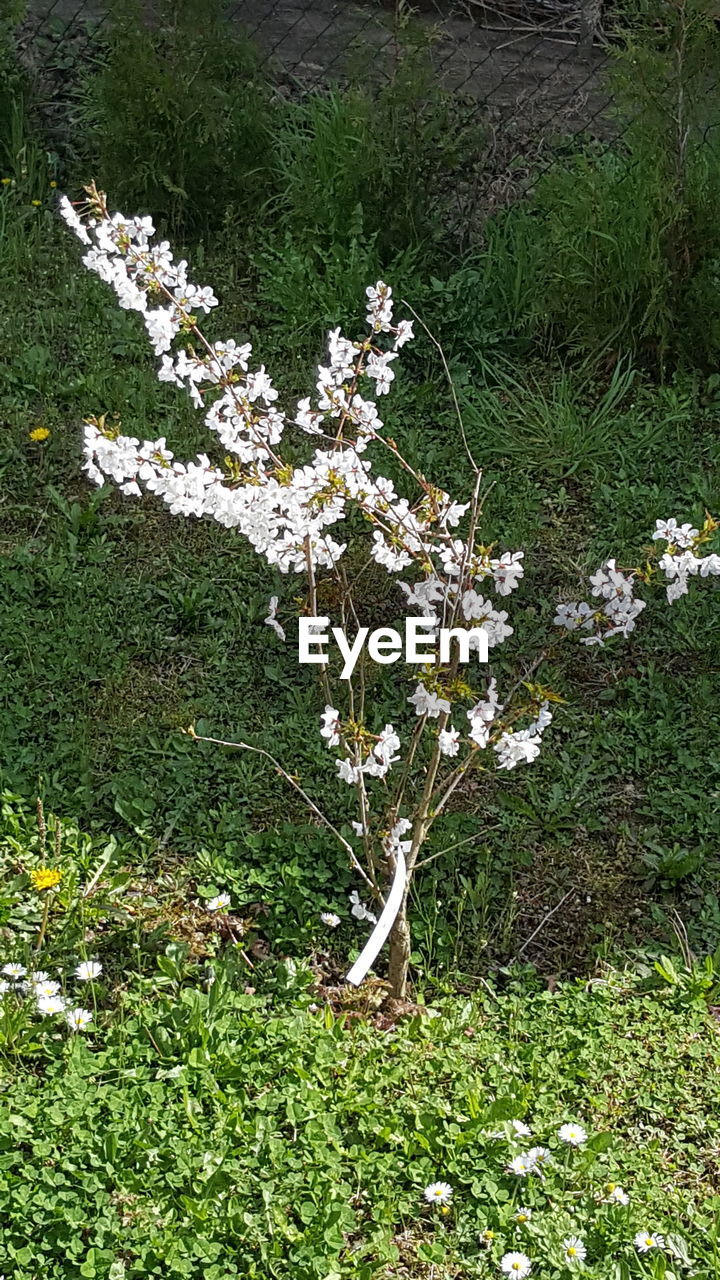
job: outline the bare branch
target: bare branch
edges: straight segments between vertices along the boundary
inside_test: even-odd
[[[265,749],[241,742],[233,742],[197,734],[192,726],[185,731],[194,740],[233,749],[243,750],[263,756],[270,761],[277,771],[294,789],[302,798],[315,815],[336,837],[349,855],[352,865],[374,892],[374,886],[359,862],[352,847],[330,820],[326,817],[293,776],[289,774],[271,754]]]

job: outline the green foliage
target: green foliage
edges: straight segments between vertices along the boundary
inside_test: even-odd
[[[280,227],[307,242],[341,247],[353,238],[374,238],[380,263],[386,263],[405,248],[426,247],[442,233],[430,196],[431,179],[454,172],[469,157],[478,140],[477,130],[462,126],[460,108],[433,83],[432,67],[424,49],[404,48],[390,80],[374,92],[366,84],[290,103],[277,132],[281,192],[274,213]]]
[[[22,5],[6,3],[0,8],[0,179],[3,185],[4,205],[8,196],[19,192],[21,200],[45,199],[51,174],[51,156],[42,148],[34,116],[35,103],[32,83],[27,73],[21,65],[14,39],[15,26],[20,20]],[[2,209],[0,225],[5,221],[6,208]]]
[[[538,1276],[567,1280],[559,1251],[564,1235],[582,1235],[595,1280],[718,1275],[717,1124],[717,952],[720,930],[717,884],[718,704],[713,677],[720,646],[715,594],[671,608],[653,601],[630,643],[600,653],[569,646],[550,654],[545,679],[568,698],[532,776],[478,775],[436,822],[412,899],[417,1010],[390,1029],[365,991],[344,1007],[334,988],[363,935],[347,904],[353,877],[339,848],[266,764],[245,753],[194,743],[184,729],[268,746],[342,822],[331,757],[311,731],[318,707],[313,681],[262,624],[275,578],[227,531],[88,488],[80,472],[79,423],[88,413],[118,413],[128,434],[167,438],[180,456],[207,446],[202,424],[174,390],[158,383],[138,317],[116,311],[102,284],[79,269],[77,249],[47,203],[57,166],[31,121],[29,89],[10,60],[0,82],[4,187],[0,193],[0,472],[3,476],[0,767],[7,786],[0,813],[0,962],[60,970],[64,993],[92,1007],[93,1021],[82,1036],[35,1012],[30,994],[15,983],[0,1003],[0,1268],[8,1280],[144,1280],[149,1276],[308,1280],[489,1279],[504,1249],[527,1250]],[[458,261],[448,227],[449,188],[476,157],[479,138],[460,129],[455,105],[426,82],[427,60],[409,28],[400,36],[395,79],[281,102],[217,4],[183,0],[147,29],[126,9],[96,69],[87,68],[73,149],[127,212],[149,212],[190,240],[196,278],[215,285],[224,307],[209,336],[250,338],[287,401],[304,394],[327,327],[355,330],[366,285],[382,274],[420,313],[447,353],[473,450],[493,481],[484,498],[484,538],[524,547],[535,608],[524,612],[513,657],[545,644],[554,598],[576,598],[581,576],[611,553],[633,563],[656,517],[720,507],[717,357],[717,158],[711,145],[714,103],[699,87],[715,53],[716,34],[689,7],[634,15],[624,84],[639,109],[624,151],[590,147],[544,177],[534,196],[488,221],[479,250]],[[460,496],[467,480],[462,442],[438,352],[422,330],[399,367],[387,425],[411,461]],[[511,1179],[515,1119],[528,1122],[557,1158],[546,1178]],[[392,583],[365,573],[362,621],[393,615]],[[577,1117],[593,1135],[582,1151],[561,1153],[556,1128]],[[423,1186],[439,1177],[455,1188],[447,1216],[424,1205]],[[665,1233],[664,1253],[641,1260],[630,1244],[640,1226]],[[380,672],[370,690],[379,716],[404,690]],[[36,794],[72,820],[49,819],[45,847],[32,810]],[[552,974],[583,974],[551,993],[518,954]],[[63,871],[58,888],[37,890],[29,873],[47,864]],[[74,965],[97,955],[101,981],[78,988]],[[605,954],[637,956],[624,974],[596,964]],[[608,1181],[630,1192],[630,1207],[607,1205]],[[679,150],[676,124],[679,84],[689,131]],[[511,649],[492,663],[500,684],[510,675]],[[219,916],[206,903],[222,891],[233,905]],[[534,1208],[529,1227],[513,1221],[518,1203]],[[322,929],[321,910],[340,916],[338,931]]]
[[[541,258],[545,268],[529,277],[526,314],[557,343],[598,356],[629,352],[657,372],[684,363],[712,369],[720,356],[720,241],[716,213],[720,191],[720,153],[716,87],[720,73],[720,33],[706,4],[691,2],[655,6],[628,31],[625,47],[611,64],[610,83],[622,138],[607,145],[595,144],[559,162],[538,182],[532,205],[534,217],[530,222],[522,211],[507,214],[520,260]]]
[[[679,969],[669,957],[663,955],[655,964],[655,970],[671,986],[684,992],[691,1000],[715,1004],[720,994],[720,951],[716,950],[714,954],[706,956],[701,964],[696,962],[691,958]]]
[[[312,326],[350,322],[367,282],[391,274],[398,292],[422,275],[420,268],[446,252],[443,215],[448,195],[443,188],[456,180],[479,146],[479,128],[463,122],[458,105],[434,84],[425,46],[400,37],[400,53],[391,80],[374,90],[366,83],[291,102],[276,117],[275,135],[279,190],[266,218],[257,229],[258,248],[252,254],[265,329],[275,321],[285,344],[312,353]]]
[[[717,1132],[718,1041],[702,1009],[686,1000],[648,994],[639,979],[610,972],[597,984],[566,985],[550,996],[525,973],[512,974],[503,995],[489,984],[486,997],[422,1009],[387,1032],[321,1005],[289,962],[270,996],[247,989],[240,958],[213,964],[210,979],[169,946],[152,971],[127,973],[111,995],[112,1009],[81,1035],[48,1037],[44,1071],[13,1069],[2,1082],[13,1087],[0,1104],[0,1245],[6,1272],[21,1280],[41,1272],[53,1279],[157,1276],[315,1278],[384,1277],[434,1266],[436,1276],[489,1277],[505,1250],[522,1249],[548,1280],[568,1274],[561,1261],[561,1240],[576,1233],[588,1246],[588,1273],[598,1280],[671,1275],[681,1259],[701,1280],[711,1280],[717,1263],[717,1198],[711,1175]],[[507,1168],[510,1157],[540,1143],[551,1151],[545,1175],[519,1178]],[[666,1247],[649,1271],[631,1245],[637,1229],[663,1232]],[[455,1193],[447,1215],[424,1203],[423,1188],[436,1179],[447,1180]],[[585,1124],[589,1141],[576,1151],[561,1144],[556,1131],[568,1118]],[[630,1206],[612,1205],[608,1190],[618,1183],[630,1195]],[[519,1206],[533,1210],[527,1225],[514,1221]],[[531,1138],[516,1134],[515,1121],[532,1126]]]
[[[720,153],[717,84],[720,79],[720,33],[706,4],[655,4],[636,14],[610,64],[609,87],[616,112],[618,137],[604,143],[586,140],[571,150],[560,147],[555,162],[543,169],[528,199],[494,215],[486,222],[478,248],[436,274],[428,301],[438,307],[437,334],[446,344],[459,343],[464,363],[476,369],[499,356],[546,359],[559,350],[607,370],[625,357],[663,379],[679,366],[712,372],[720,359],[720,238],[716,213],[720,196]]]
[[[260,76],[255,51],[233,23],[226,20],[221,0],[167,0],[157,6],[152,26],[144,23],[139,5],[123,5],[118,11],[102,64],[86,74],[79,115],[85,180],[96,179],[120,205],[136,208],[157,218],[174,235],[197,235],[222,226],[224,218],[233,216],[244,222],[255,213],[272,188],[271,110],[268,89]]]

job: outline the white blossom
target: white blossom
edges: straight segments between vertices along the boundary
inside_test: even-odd
[[[405,343],[414,337],[413,329],[413,325],[411,321],[401,320],[395,330],[396,336],[394,346],[395,350],[399,350]]]
[[[572,1235],[563,1241],[563,1250],[566,1261],[571,1264],[584,1262],[587,1255],[587,1249],[582,1239],[575,1235]]]
[[[389,331],[392,323],[392,289],[383,282],[379,280],[375,286],[370,286],[365,290],[368,301],[367,318],[371,328],[374,332]]]
[[[336,764],[338,771],[338,777],[350,785],[354,785],[359,781],[362,774],[362,768],[348,759],[337,759]]]
[[[655,1250],[661,1251],[664,1247],[664,1238],[661,1234],[645,1231],[639,1231],[634,1238],[634,1244],[636,1249],[643,1254]]]
[[[531,1274],[532,1266],[530,1258],[525,1253],[513,1251],[503,1255],[500,1261],[500,1267],[502,1272],[515,1280],[525,1280]]]
[[[90,1011],[81,1007],[76,1007],[65,1011],[65,1016],[68,1027],[74,1031],[80,1031],[85,1029],[93,1021],[93,1016]]]
[[[435,1204],[446,1205],[451,1202],[453,1193],[452,1188],[447,1182],[439,1181],[432,1183],[425,1187],[423,1194],[425,1199],[428,1203]]]
[[[498,559],[494,559],[490,561],[495,588],[499,595],[506,596],[516,589],[524,573],[524,568],[521,562],[524,556],[523,551],[512,553],[506,552]]]
[[[427,690],[423,684],[419,682],[413,695],[407,699],[414,706],[417,715],[426,715],[430,718],[436,718],[442,713],[449,713],[451,709],[450,702],[431,691]]]
[[[66,1003],[63,998],[55,994],[37,996],[37,1012],[43,1016],[51,1016],[63,1014],[66,1010]]]
[[[513,1119],[511,1122],[511,1128],[518,1137],[531,1137],[531,1130],[529,1126],[519,1119]]]
[[[56,997],[60,991],[60,983],[54,980],[47,978],[40,980],[34,979],[29,985],[35,998],[39,1001],[43,999]]]
[[[668,520],[658,520],[652,537],[656,540],[661,539],[678,548],[688,548],[699,535],[699,530],[686,523],[679,525],[675,517]]]
[[[541,738],[539,733],[530,729],[525,729],[520,731],[503,733],[498,741],[492,746],[498,755],[498,769],[513,770],[519,763],[532,762],[539,755],[541,747]]]
[[[561,1126],[558,1131],[558,1137],[564,1142],[573,1146],[582,1146],[587,1140],[587,1134],[584,1128],[578,1124],[570,1123],[566,1123]]]
[[[458,755],[460,734],[458,730],[451,728],[448,730],[441,730],[438,737],[441,754],[451,757]]]
[[[349,898],[351,905],[351,914],[357,919],[375,924],[377,923],[377,917],[361,902],[357,890],[354,890],[350,893]]]
[[[211,898],[206,903],[206,907],[207,911],[214,913],[227,910],[231,903],[231,898],[228,893],[224,892]]]
[[[628,1206],[630,1197],[620,1185],[610,1184],[606,1190],[606,1198],[609,1203],[618,1204],[622,1206]]]
[[[320,730],[321,736],[325,738],[329,749],[339,744],[340,740],[340,714],[336,709],[326,704],[325,709],[321,716],[322,726]]]
[[[91,244],[91,238],[78,215],[67,197],[63,195],[58,202],[58,208],[61,215],[67,224],[80,240],[87,245]]]

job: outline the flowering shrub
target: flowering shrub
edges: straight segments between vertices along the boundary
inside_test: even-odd
[[[411,320],[394,320],[392,290],[382,280],[367,289],[368,336],[353,342],[336,329],[329,334],[328,364],[319,366],[315,395],[301,400],[292,416],[280,411],[277,392],[264,366],[250,370],[251,345],[207,340],[197,320],[218,306],[213,290],[190,283],[186,261],[175,262],[167,242],[154,243],[152,220],[108,213],[105,197],[92,186],[82,217],[64,197],[60,212],[85,246],[84,263],[114,288],[122,308],[139,311],[159,364],[158,377],[185,390],[226,452],[222,467],[202,453],[194,462],[178,462],[163,438],[141,442],[99,416],[86,420],[84,469],[97,485],[111,479],[127,496],[157,495],[173,514],[208,518],[241,532],[273,569],[306,577],[303,613],[321,627],[318,590],[324,576],[333,579],[340,626],[362,628],[344,558],[350,541],[367,540],[367,556],[398,578],[407,609],[421,613],[431,632],[443,628],[459,633],[455,651],[426,664],[408,699],[417,717],[404,742],[394,723],[376,724],[366,696],[364,661],[350,680],[337,680],[324,665],[319,678],[325,703],[319,731],[335,754],[338,779],[354,789],[358,803],[352,843],[269,752],[245,743],[229,744],[267,757],[338,839],[380,913],[371,938],[347,978],[359,984],[390,934],[389,980],[394,995],[405,994],[410,952],[406,899],[431,827],[471,769],[494,767],[506,771],[538,758],[557,694],[530,679],[545,652],[528,661],[506,693],[492,676],[481,689],[459,671],[459,642],[464,632],[467,651],[477,650],[479,630],[492,650],[514,633],[502,603],[516,590],[524,574],[523,551],[502,551],[479,540],[483,478],[467,449],[474,482],[468,501],[457,502],[409,463],[383,428],[376,401],[366,394],[368,382],[377,399],[391,391],[398,353],[414,337]],[[709,514],[702,528],[659,520],[653,538],[666,546],[657,562],[623,570],[611,558],[590,579],[592,601],[559,603],[554,624],[592,646],[632,633],[645,604],[636,589],[664,579],[669,603],[687,593],[690,577],[704,579],[720,575],[720,555],[702,553],[720,526]],[[287,433],[316,440],[306,462],[283,450]],[[408,492],[400,492],[391,478],[377,473],[373,461],[384,451]],[[279,597],[273,596],[265,623],[284,641]],[[357,897],[355,903],[369,922],[377,918]]]

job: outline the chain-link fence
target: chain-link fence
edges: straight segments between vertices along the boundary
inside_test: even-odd
[[[463,121],[481,120],[485,142],[482,166],[485,193],[482,204],[489,209],[529,187],[562,153],[594,138],[620,149],[628,122],[618,119],[606,77],[617,38],[616,18],[604,0],[411,0],[364,0],[233,0],[225,6],[228,17],[253,40],[263,64],[282,93],[301,94],[346,82],[351,69],[361,69],[368,82],[379,83],[392,76],[410,22],[426,41],[436,83],[456,95]],[[19,37],[25,60],[46,80],[50,105],[55,94],[62,99],[65,80],[80,60],[91,56],[123,10],[123,0],[31,0]],[[144,18],[152,24],[154,12],[152,0],[144,0]],[[708,86],[709,102],[718,89],[717,83]],[[718,143],[717,130],[707,142]]]
[[[410,20],[425,33],[437,83],[458,96],[467,119],[476,116],[484,121],[497,176],[515,159],[537,161],[555,137],[574,135],[607,137],[612,127],[608,114],[609,101],[602,74],[609,57],[608,40],[600,25],[599,0],[495,0],[448,0],[422,0],[411,9]],[[364,66],[371,81],[390,76],[399,46],[399,28],[408,16],[404,5],[388,0],[360,4],[334,0],[237,0],[227,5],[227,15],[253,39],[263,61],[281,85],[301,93],[344,80],[350,67]],[[61,93],[64,73],[108,32],[119,6],[99,0],[32,0],[21,33],[21,43],[27,63],[46,74],[50,87]],[[152,22],[152,4],[145,5],[147,19]]]

